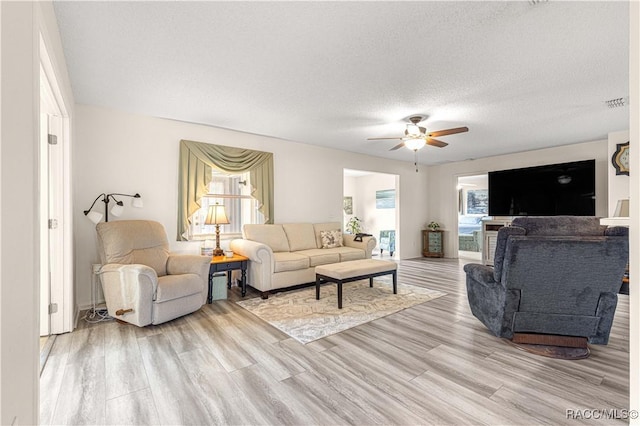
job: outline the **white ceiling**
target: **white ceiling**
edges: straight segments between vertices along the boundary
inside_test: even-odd
[[[466,125],[470,132],[439,138],[450,145],[443,149],[427,147],[419,152],[419,163],[435,164],[607,138],[607,132],[628,129],[628,106],[610,110],[603,101],[628,97],[629,10],[627,1],[581,2],[548,1],[533,5],[525,0],[509,2],[132,2],[54,2],[76,103],[108,107],[136,113],[204,124],[413,162],[413,153],[406,149],[387,151],[400,141],[366,141],[368,137],[401,136],[407,116],[427,115],[426,127],[431,131]]]

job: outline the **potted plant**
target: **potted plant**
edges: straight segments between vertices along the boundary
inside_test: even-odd
[[[361,220],[358,218],[354,216],[348,222],[346,226],[346,230],[350,233],[355,235],[361,232]]]
[[[439,223],[435,222],[436,221],[432,221],[426,226],[433,231],[434,231],[440,228],[440,227]]]

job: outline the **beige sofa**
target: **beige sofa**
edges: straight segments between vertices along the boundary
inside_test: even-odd
[[[341,224],[337,222],[315,224],[305,223],[255,225],[243,225],[243,239],[231,240],[230,249],[250,259],[248,271],[248,285],[262,292],[263,297],[268,297],[269,292],[276,289],[315,282],[315,266],[346,261],[371,258],[373,249],[376,245],[376,239],[372,237],[364,237],[362,242],[354,241],[354,236],[349,234],[343,235],[341,247],[323,248],[322,235],[327,235],[326,231],[341,231]]]

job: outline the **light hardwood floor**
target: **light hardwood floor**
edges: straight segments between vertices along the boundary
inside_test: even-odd
[[[41,377],[41,424],[325,424],[501,424],[518,425],[541,424],[613,424],[613,420],[567,419],[567,410],[590,409],[600,410],[627,409],[629,389],[628,296],[620,296],[609,345],[592,345],[590,358],[577,361],[556,360],[528,354],[493,336],[469,312],[461,261],[450,259],[415,259],[400,262],[399,281],[446,292],[445,296],[304,346],[233,303],[241,297],[235,287],[226,301],[217,301],[193,314],[162,325],[142,328],[110,322],[90,325],[83,322],[76,331],[57,337]],[[251,290],[246,297],[256,297],[257,293]]]

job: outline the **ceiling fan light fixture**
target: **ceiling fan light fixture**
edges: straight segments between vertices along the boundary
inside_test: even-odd
[[[407,128],[406,131],[407,135],[412,136],[417,136],[421,135],[420,127],[418,125],[414,124],[407,124]]]
[[[409,149],[413,151],[416,151],[420,149],[425,146],[426,142],[425,139],[421,138],[417,138],[413,139],[409,139],[404,142],[405,146]]]
[[[367,138],[369,140],[399,139],[403,141],[389,150],[394,151],[405,146],[409,149],[415,152],[426,145],[442,148],[449,144],[434,138],[444,136],[467,132],[469,129],[466,127],[453,128],[436,131],[432,131],[428,133],[426,128],[418,125],[427,117],[417,116],[413,116],[409,118],[410,123],[407,123],[404,132],[404,136],[396,137],[385,137]]]

